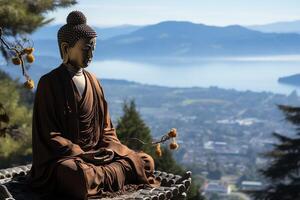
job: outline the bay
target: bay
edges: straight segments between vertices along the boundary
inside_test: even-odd
[[[227,89],[233,89],[241,91],[249,90],[259,92],[263,91],[284,94],[289,94],[295,90],[299,95],[300,88],[295,86],[287,85],[278,83],[278,78],[295,74],[300,73],[300,56],[295,55],[289,56],[252,57],[213,58],[201,58],[197,59],[193,58],[177,59],[158,59],[146,60],[141,59],[137,61],[114,60],[94,61],[87,69],[94,73],[98,78],[121,79],[147,84],[174,87],[209,87],[214,86]]]

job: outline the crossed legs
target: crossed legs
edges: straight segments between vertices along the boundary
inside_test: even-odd
[[[128,158],[123,158],[102,166],[98,166],[85,162],[81,159],[69,159],[64,161],[59,164],[56,171],[57,179],[57,187],[60,193],[66,194],[75,198],[80,199],[87,199],[87,196],[100,195],[102,191],[110,191],[110,192],[122,190],[125,184],[137,184],[135,170]],[[149,178],[150,183],[154,182],[153,177],[154,163],[152,157],[145,153],[139,152],[136,154],[143,160],[144,164],[145,173]]]

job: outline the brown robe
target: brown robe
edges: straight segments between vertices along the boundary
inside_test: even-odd
[[[86,87],[81,99],[78,98],[78,92],[65,65],[61,65],[47,74],[42,76],[38,84],[36,93],[33,113],[32,134],[33,164],[28,179],[32,188],[46,194],[58,191],[65,193],[77,198],[85,199],[89,196],[99,195],[104,191],[115,191],[121,189],[124,185],[129,183],[142,184],[148,184],[154,186],[159,184],[153,179],[154,162],[150,155],[140,152],[136,152],[121,143],[117,137],[115,129],[112,124],[102,87],[95,76],[84,70],[84,74],[86,77]],[[100,148],[106,148],[114,151],[115,155],[113,162],[99,166],[86,162],[78,156],[82,153],[99,149]]]

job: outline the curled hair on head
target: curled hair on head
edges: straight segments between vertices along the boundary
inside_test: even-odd
[[[59,30],[57,35],[59,48],[60,52],[61,58],[63,58],[61,47],[61,43],[64,42],[68,43],[70,47],[74,46],[78,40],[83,39],[90,39],[96,37],[97,37],[97,33],[91,27],[86,24],[87,22],[85,15],[82,12],[78,11],[72,11],[67,17],[67,24],[63,25]]]

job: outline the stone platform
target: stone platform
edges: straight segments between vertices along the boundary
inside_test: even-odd
[[[157,180],[161,181],[161,186],[157,188],[151,188],[147,186],[137,188],[137,185],[126,185],[125,192],[105,193],[102,198],[91,198],[88,200],[99,200],[97,199],[106,200],[110,199],[115,200],[163,200],[167,199],[176,200],[186,199],[186,194],[191,184],[191,171],[186,172],[183,176],[175,175],[167,172],[155,171],[154,174]],[[32,165],[24,165],[21,166],[5,169],[0,170],[0,200],[38,200],[51,199],[60,200],[56,197],[48,198],[50,197],[45,198],[40,195],[34,193],[27,189],[22,180],[29,171]],[[62,199],[67,200],[67,198],[59,198]]]

